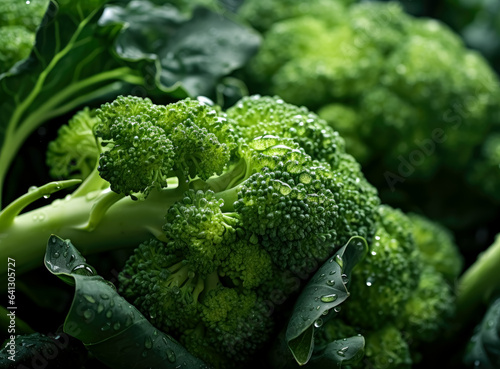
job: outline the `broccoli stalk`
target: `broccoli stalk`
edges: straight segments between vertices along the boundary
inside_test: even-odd
[[[497,236],[496,240],[487,250],[483,252],[473,264],[463,273],[458,281],[457,292],[457,322],[462,322],[467,321],[472,317],[479,307],[487,305],[494,296],[494,293],[498,292],[500,288],[500,280],[498,277],[498,267],[500,264],[500,237]]]

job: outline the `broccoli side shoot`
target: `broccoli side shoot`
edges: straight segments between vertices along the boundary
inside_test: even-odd
[[[67,124],[60,127],[57,138],[49,143],[46,158],[46,162],[50,169],[50,175],[56,179],[67,179],[72,178],[85,179],[94,170],[99,154],[99,148],[93,133],[94,127],[98,124],[99,120],[96,116],[95,111],[85,108],[78,112],[69,120]]]

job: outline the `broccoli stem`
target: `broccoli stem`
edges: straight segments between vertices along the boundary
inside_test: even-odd
[[[5,260],[9,257],[16,259],[16,272],[21,273],[42,265],[47,241],[51,234],[56,234],[61,237],[73,240],[79,247],[82,254],[88,254],[121,248],[133,247],[147,239],[152,235],[158,238],[164,237],[162,229],[165,215],[171,205],[183,198],[185,186],[180,186],[176,188],[151,192],[147,199],[143,201],[134,201],[128,197],[123,197],[108,207],[103,207],[104,214],[95,215],[95,209],[99,207],[100,200],[108,201],[110,190],[106,189],[102,191],[89,192],[86,196],[68,197],[63,200],[59,199],[46,206],[27,212],[16,217],[11,223],[1,227],[0,240],[0,258]],[[86,228],[91,214],[100,221],[92,225],[93,229]],[[0,265],[0,277],[5,278],[8,264]]]
[[[457,321],[462,322],[473,316],[473,314],[480,306],[488,303],[494,292],[500,290],[500,278],[498,278],[498,269],[500,265],[500,238],[496,238],[498,239],[483,253],[479,256],[475,263],[466,270],[460,278],[458,282],[457,293]]]

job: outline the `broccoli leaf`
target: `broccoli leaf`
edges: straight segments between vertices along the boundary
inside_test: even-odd
[[[348,298],[349,294],[346,286],[353,268],[359,261],[363,259],[368,249],[366,241],[360,237],[352,237],[345,246],[340,249],[328,260],[318,270],[305,287],[298,298],[289,321],[286,333],[286,340],[293,355],[299,365],[304,365],[310,360],[314,346],[314,329],[320,327],[330,310],[338,306]]]
[[[500,296],[491,304],[481,323],[477,326],[476,331],[468,346],[464,360],[467,365],[471,367],[478,367],[484,369],[494,369],[500,367]]]
[[[125,60],[137,61],[146,58],[154,62],[154,68],[157,79],[156,84],[162,91],[171,92],[181,86],[191,96],[213,96],[215,86],[220,78],[243,66],[257,51],[261,38],[256,32],[206,8],[197,8],[190,20],[185,21],[175,8],[166,6],[159,7],[143,1],[131,1],[126,8],[118,6],[108,6],[99,22],[102,26],[120,23],[126,24],[114,43],[114,50],[119,57]],[[152,71],[152,66],[147,63],[146,68]],[[162,39],[158,40],[158,34],[162,34]]]
[[[148,368],[176,368],[182,365],[192,368],[208,368],[205,364],[193,356],[170,336],[157,330],[138,310],[118,294],[113,284],[100,277],[79,252],[68,240],[64,240],[57,236],[53,235],[49,239],[45,257],[45,265],[50,272],[69,284],[75,286],[75,296],[71,307],[64,324],[64,332],[82,341],[90,352],[97,358],[111,368],[129,368],[133,369]]]
[[[315,352],[311,359],[310,363],[313,364],[315,369],[321,369],[323,368],[328,369],[334,366],[339,367],[343,365],[348,365],[355,364],[362,358],[364,354],[365,340],[363,336],[359,335],[334,341],[330,343],[323,349],[319,352]]]
[[[69,368],[78,369],[82,368],[87,356],[87,352],[81,342],[61,332],[51,335],[45,335],[38,333],[34,333],[27,335],[17,335],[13,338],[8,339],[4,348],[0,352],[0,368],[7,369],[46,368]]]

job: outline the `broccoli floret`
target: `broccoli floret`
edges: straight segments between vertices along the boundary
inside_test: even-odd
[[[500,194],[498,190],[500,183],[500,133],[494,132],[487,137],[480,147],[480,152],[475,161],[471,164],[471,168],[468,175],[468,181],[470,183],[478,188],[492,200],[497,204],[500,200]]]
[[[336,165],[338,153],[344,151],[344,142],[337,132],[332,130],[325,121],[305,108],[288,104],[278,97],[271,97],[255,95],[243,98],[236,104],[227,110],[228,118],[235,120],[242,136],[247,139],[265,135],[273,135],[294,140],[314,159],[327,161],[332,165]]]
[[[102,139],[104,151],[100,158],[100,175],[111,183],[111,187],[115,192],[128,194],[141,193],[147,195],[152,188],[161,188],[167,186],[167,178],[177,171],[186,178],[199,177],[204,180],[215,174],[220,174],[230,158],[230,152],[234,145],[232,130],[224,116],[219,116],[214,108],[194,100],[183,100],[168,107],[155,105],[150,100],[132,96],[126,97],[120,96],[112,103],[104,104],[97,112],[100,122],[96,128],[96,135]]]
[[[437,272],[443,276],[450,284],[454,283],[462,270],[463,259],[455,242],[452,233],[447,229],[439,224],[419,215],[411,213],[408,216],[410,220],[412,228],[412,233],[424,264],[430,266]]]
[[[99,153],[99,148],[93,133],[93,129],[99,121],[94,112],[88,108],[84,108],[83,110],[77,113],[69,120],[67,125],[62,125],[59,130],[57,138],[49,143],[46,159],[47,164],[50,168],[50,175],[56,179],[63,179],[76,178],[85,179],[93,170],[96,164]]]
[[[397,318],[402,312],[407,302],[418,285],[422,267],[419,251],[413,239],[410,220],[402,212],[383,205],[378,208],[378,227],[370,250],[367,257],[353,270],[351,290],[356,291],[346,303],[346,313],[350,322],[364,328],[378,328]]]
[[[233,244],[236,240],[236,233],[238,229],[239,220],[236,214],[226,214],[221,211],[223,200],[215,198],[212,191],[207,192],[190,190],[185,193],[185,197],[170,208],[166,217],[166,222],[163,228],[167,238],[173,243],[173,247],[187,254],[193,268],[198,272],[204,275],[214,272],[229,255]]]
[[[436,339],[438,335],[446,329],[455,310],[455,300],[454,293],[451,286],[445,279],[445,278],[430,266],[426,266],[421,273],[419,283],[416,290],[406,304],[397,324],[400,329],[405,333],[405,339],[415,345],[422,342],[430,342]]]

